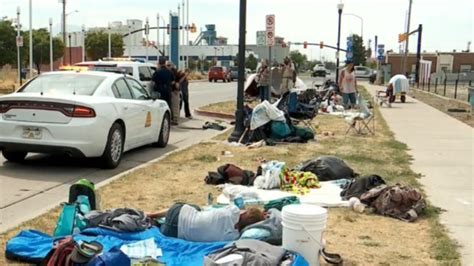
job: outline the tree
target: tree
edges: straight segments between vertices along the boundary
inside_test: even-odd
[[[48,30],[44,28],[40,28],[42,29],[33,30],[32,34],[33,36],[33,61],[39,74],[41,70],[40,67],[43,64],[50,64],[50,34]],[[55,37],[53,40],[53,62],[60,58],[64,55],[64,44],[60,38]],[[29,32],[23,32],[24,44],[24,58],[23,62],[28,62],[29,54]]]
[[[304,65],[307,60],[307,59],[306,55],[301,54],[299,51],[291,51],[289,55],[290,58],[294,64],[297,72],[298,70],[299,72],[300,67]]]
[[[17,63],[16,34],[15,27],[13,26],[11,21],[7,20],[0,20],[0,66],[7,64],[13,64]]]
[[[88,58],[92,60],[96,60],[101,59],[108,56],[108,34],[103,31],[98,31],[94,32],[89,32],[86,34],[85,45],[86,53]],[[118,34],[111,34],[111,55],[114,57],[118,57],[123,56],[124,48],[123,49],[124,44],[122,35]]]
[[[363,39],[358,35],[353,35],[353,59],[354,65],[365,65],[366,63],[367,55],[365,47],[363,43]]]
[[[250,69],[254,71],[257,68],[258,62],[257,58],[252,54],[251,54],[246,58],[245,67]]]

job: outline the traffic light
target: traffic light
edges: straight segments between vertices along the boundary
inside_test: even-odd
[[[304,49],[306,49],[308,45],[309,44],[305,41],[303,44]]]
[[[408,37],[406,33],[401,33],[403,34],[399,34],[398,37],[398,42],[400,43],[404,41],[406,41],[407,37]]]
[[[320,49],[323,49],[324,48],[324,44],[321,40],[320,45]]]

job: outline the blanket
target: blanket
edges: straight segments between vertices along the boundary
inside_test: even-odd
[[[332,181],[320,182],[321,188],[310,189],[309,193],[302,195],[297,195],[293,193],[282,191],[278,189],[267,190],[261,189],[257,189],[254,187],[247,187],[247,189],[251,190],[254,195],[255,192],[258,196],[257,200],[265,202],[290,196],[296,196],[300,199],[301,203],[314,204],[323,207],[349,207],[348,201],[342,200],[340,194],[342,190],[340,183],[338,180]],[[217,203],[222,204],[230,204],[232,201],[228,198],[236,198],[232,195],[220,194],[217,199]],[[245,194],[245,187],[241,186],[237,193]],[[227,184],[223,187],[228,189],[226,191],[233,191],[227,187],[234,185]]]

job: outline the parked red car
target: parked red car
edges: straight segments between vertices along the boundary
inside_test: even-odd
[[[230,72],[226,67],[222,67],[214,66],[216,67],[211,67],[208,73],[208,78],[209,82],[213,82],[211,81],[217,82],[217,80],[221,80],[224,82],[229,82],[231,81],[231,77]]]

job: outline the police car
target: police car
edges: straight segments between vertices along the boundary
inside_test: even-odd
[[[123,72],[131,76],[137,80],[150,92],[150,85],[152,78],[153,74],[156,70],[156,66],[150,63],[148,63],[142,60],[131,58],[103,58],[102,60],[96,61],[88,61],[75,64],[75,66],[86,67],[90,70],[101,71],[115,71],[115,69],[119,69]]]
[[[14,93],[0,97],[0,149],[7,160],[14,162],[20,162],[24,160],[28,153],[66,154],[73,157],[99,157],[104,168],[114,168],[118,166],[122,158],[123,152],[145,145],[152,144],[159,147],[165,147],[168,142],[170,131],[170,111],[166,101],[152,99],[142,85],[135,79],[127,75],[107,72],[89,71],[82,69],[44,73],[31,80]]]

